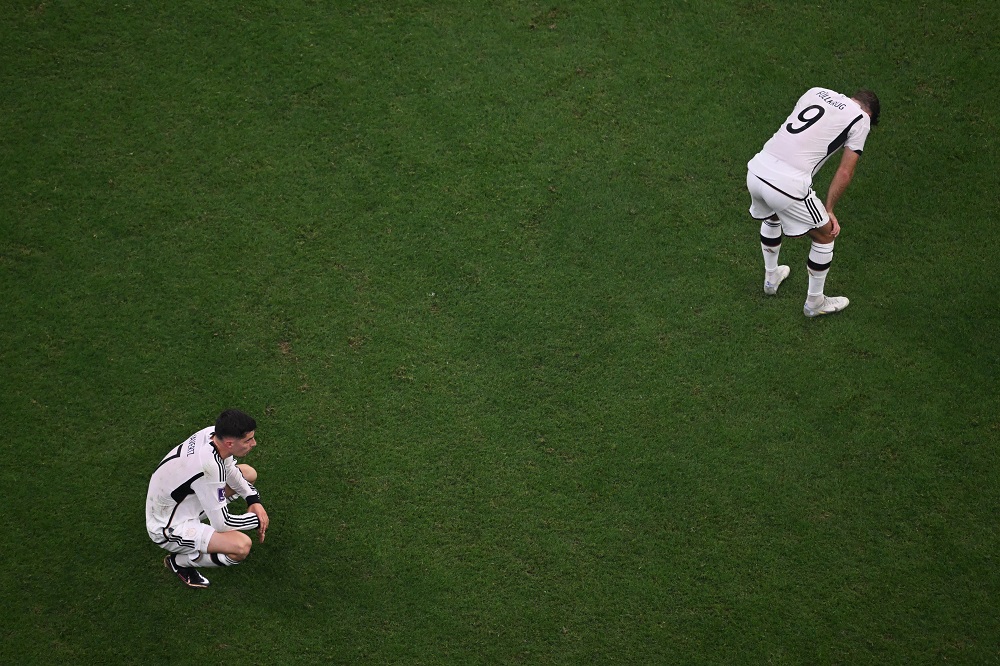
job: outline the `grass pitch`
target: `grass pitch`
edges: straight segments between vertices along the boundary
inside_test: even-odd
[[[0,17],[0,158],[5,206],[0,221],[0,415],[5,509],[0,513],[0,663],[342,663],[346,664],[987,663],[1000,661],[997,561],[998,322],[990,232],[998,211],[996,79],[999,11],[989,2],[812,5],[733,2],[532,3],[301,2],[228,5],[5,2]],[[793,272],[775,299],[762,296],[758,228],[746,215],[745,164],[812,85],[876,89],[885,109],[838,213],[844,226],[827,292],[851,296],[847,312],[813,321],[803,318],[806,243],[788,240],[781,253]],[[256,415],[260,445],[251,456],[273,528],[243,566],[209,573],[211,590],[184,590],[161,566],[162,553],[142,533],[147,478],[162,455],[229,405]]]

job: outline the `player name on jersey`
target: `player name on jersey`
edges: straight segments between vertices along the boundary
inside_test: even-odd
[[[836,100],[833,93],[825,90],[820,90],[815,94],[822,99],[828,104],[833,107],[842,110],[846,109],[846,105],[844,102]]]

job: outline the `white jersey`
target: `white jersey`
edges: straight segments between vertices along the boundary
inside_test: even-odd
[[[228,512],[225,488],[227,484],[250,502],[259,501],[257,490],[242,476],[233,457],[221,458],[212,441],[215,427],[208,427],[196,433],[165,456],[151,476],[146,499],[146,523],[150,538],[158,544],[167,541],[164,530],[190,520],[198,521],[206,515],[215,531],[249,530],[259,528],[259,520],[255,513],[232,515]]]
[[[794,198],[804,199],[811,189],[813,176],[833,154],[845,147],[861,155],[870,129],[870,119],[857,102],[845,95],[823,88],[811,88],[799,99],[791,113],[779,129],[766,143],[763,148],[748,164],[748,170],[763,181]]]

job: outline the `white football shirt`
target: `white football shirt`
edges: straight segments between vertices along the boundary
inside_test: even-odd
[[[255,513],[236,515],[229,514],[224,490],[227,484],[245,498],[256,498],[258,492],[242,475],[233,457],[221,458],[212,441],[215,427],[209,427],[197,432],[165,456],[152,475],[148,488],[146,502],[146,525],[151,539],[158,543],[165,541],[164,529],[189,520],[200,520],[203,513],[216,531],[246,530],[259,528],[259,520]]]
[[[832,155],[844,147],[861,154],[870,130],[870,119],[858,103],[849,97],[831,90],[817,87],[809,90],[800,97],[791,113],[779,129],[765,144],[763,148],[748,164],[749,171],[763,180],[795,197],[804,198],[810,192],[813,177]]]

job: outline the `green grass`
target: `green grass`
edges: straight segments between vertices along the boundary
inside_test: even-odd
[[[1000,663],[998,546],[998,281],[990,238],[998,215],[997,8],[990,2],[814,5],[726,1],[539,4],[424,2],[119,5],[81,2],[5,2],[0,13],[0,155],[4,205],[0,220],[0,475],[5,501],[0,516],[0,663],[622,663]],[[778,298],[763,297],[757,227],[746,214],[745,165],[806,87],[878,90],[885,110],[838,214],[844,227],[827,290],[853,300],[846,313],[814,321],[801,316],[807,244],[788,240],[781,253],[793,272]],[[210,573],[212,589],[194,593],[170,579],[142,528],[147,478],[162,455],[229,405],[256,415],[260,445],[246,461],[256,467],[273,528],[243,566]]]

